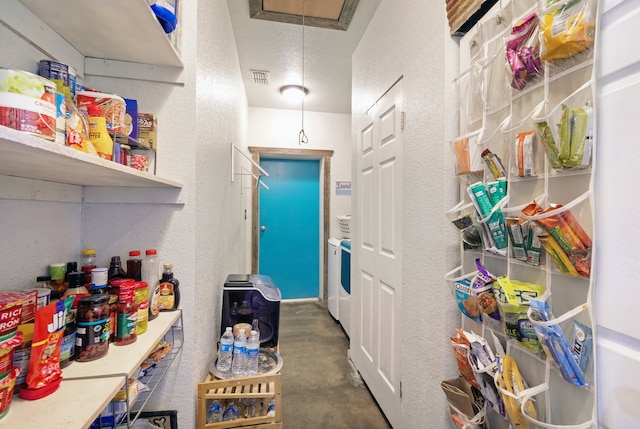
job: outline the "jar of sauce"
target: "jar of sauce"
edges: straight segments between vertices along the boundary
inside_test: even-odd
[[[109,341],[111,343],[115,341],[116,328],[117,314],[117,310],[118,296],[114,294],[108,294],[109,300],[110,313],[109,324],[109,332],[110,330]]]
[[[91,295],[81,298],[79,301],[76,316],[76,360],[80,362],[94,360],[102,357],[107,354],[109,343],[109,299],[108,295]]]
[[[138,335],[145,333],[147,330],[148,325],[149,309],[149,293],[146,282],[140,281],[135,283],[135,301],[138,306],[138,315],[136,333]]]
[[[115,345],[125,345],[133,343],[137,340],[136,327],[137,329],[138,306],[135,301],[135,288],[134,284],[126,285],[120,285],[120,289],[118,297],[119,299],[116,309],[117,313]]]

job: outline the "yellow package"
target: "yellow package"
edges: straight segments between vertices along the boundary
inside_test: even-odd
[[[499,388],[503,389],[516,396],[518,396],[526,387],[524,380],[521,375],[516,362],[509,354],[502,356],[502,370],[498,375],[496,382]],[[528,428],[527,422],[521,412],[520,399],[516,399],[503,393],[501,394],[510,422],[517,428]],[[524,407],[526,414],[533,419],[537,419],[537,412],[532,402],[528,401]]]
[[[541,60],[550,61],[569,58],[593,46],[595,35],[595,19],[590,10],[591,6],[589,0],[570,0],[558,4],[545,12],[541,17],[540,29],[541,33]]]

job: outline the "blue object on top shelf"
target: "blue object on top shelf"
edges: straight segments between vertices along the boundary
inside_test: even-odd
[[[178,1],[176,0],[174,12],[168,8],[155,3],[150,6],[164,30],[168,34],[172,32],[176,29],[177,25],[177,13]]]

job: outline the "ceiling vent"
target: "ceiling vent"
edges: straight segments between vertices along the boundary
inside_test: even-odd
[[[270,75],[268,71],[250,70],[252,74],[253,82],[260,85],[269,85],[270,83]]]

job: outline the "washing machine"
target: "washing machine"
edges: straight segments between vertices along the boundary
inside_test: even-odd
[[[338,293],[338,307],[339,321],[347,335],[350,336],[351,306],[351,239],[345,239],[340,242],[340,285]]]
[[[335,320],[339,320],[339,310],[338,305],[340,282],[340,260],[341,256],[340,243],[340,239],[334,238],[330,238],[328,241],[327,277],[327,301],[328,311]]]

